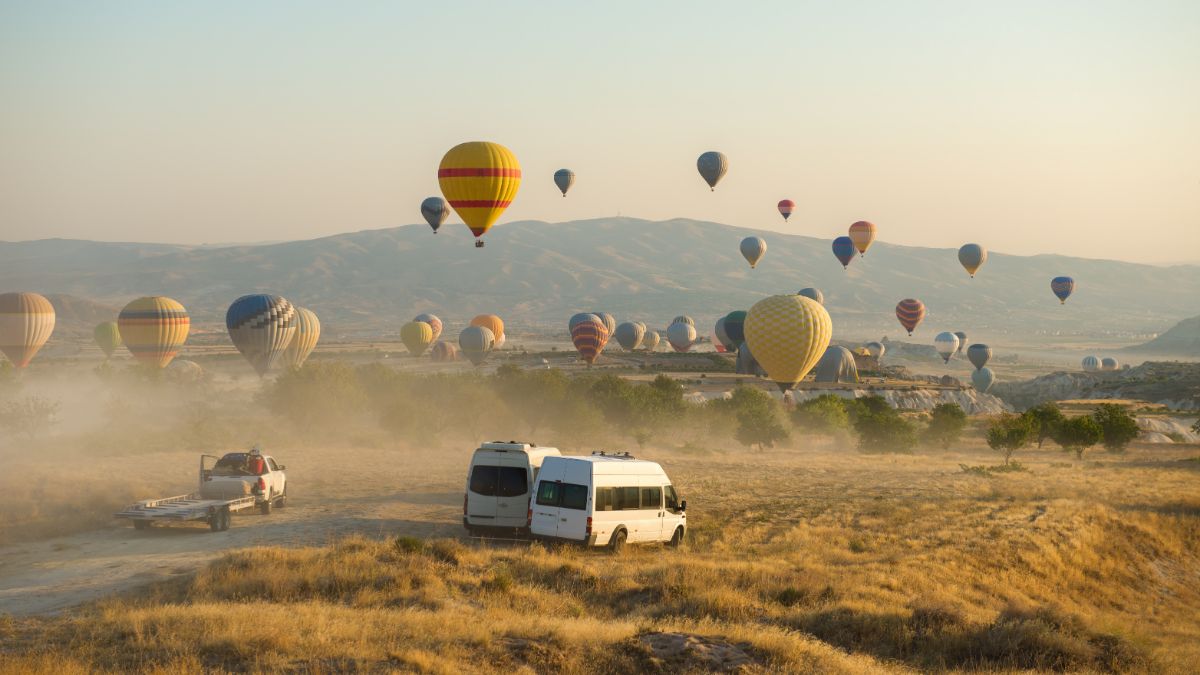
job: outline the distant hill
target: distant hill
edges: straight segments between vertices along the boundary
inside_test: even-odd
[[[1200,356],[1200,315],[1180,322],[1151,341],[1126,348],[1126,351],[1148,354],[1163,354],[1189,356]]]
[[[321,315],[328,334],[394,334],[402,323],[418,312],[435,311],[455,330],[478,312],[498,312],[514,330],[536,326],[563,327],[571,312],[599,309],[661,328],[677,313],[691,314],[705,335],[717,317],[732,309],[746,308],[763,296],[814,286],[822,288],[839,338],[903,334],[893,315],[896,302],[905,297],[921,298],[929,313],[913,340],[922,341],[941,330],[966,330],[974,340],[1011,338],[1051,344],[1067,335],[1126,337],[1151,333],[1200,312],[1200,266],[1166,267],[1048,255],[1025,257],[993,252],[976,279],[970,279],[957,263],[956,248],[937,249],[900,246],[879,241],[845,272],[831,254],[829,240],[680,219],[654,223],[625,217],[555,224],[525,221],[494,227],[483,250],[472,247],[470,234],[460,225],[447,226],[436,236],[424,225],[355,232],[307,241],[222,247],[200,247],[59,240],[0,243],[0,289],[66,294],[117,308],[139,294],[167,294],[186,304],[196,321],[217,328],[229,303],[243,292],[278,292]],[[753,271],[738,254],[738,241],[753,233],[767,239],[768,253]],[[1079,282],[1075,295],[1062,307],[1049,291],[1050,277],[1071,274]]]

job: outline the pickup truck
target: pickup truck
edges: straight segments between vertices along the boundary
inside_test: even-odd
[[[287,481],[285,471],[286,467],[277,463],[273,456],[263,455],[263,470],[260,475],[249,470],[248,465],[251,455],[243,452],[234,452],[223,455],[211,469],[201,469],[200,495],[207,499],[230,499],[253,495],[258,506],[263,515],[269,515],[273,507],[283,507],[286,502]]]

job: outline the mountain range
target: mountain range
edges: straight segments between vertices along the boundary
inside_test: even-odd
[[[894,316],[895,303],[908,296],[923,300],[929,312],[917,335],[965,329],[973,338],[1046,344],[1081,337],[1139,343],[1200,311],[1200,265],[1159,266],[1056,255],[1019,256],[993,252],[973,280],[957,263],[956,248],[934,249],[877,242],[844,270],[831,253],[829,239],[748,229],[715,223],[680,219],[656,222],[623,217],[562,223],[523,221],[495,227],[486,237],[486,248],[476,249],[464,227],[449,224],[436,236],[424,224],[360,231],[305,241],[212,247],[51,239],[0,243],[0,291],[30,290],[62,296],[88,309],[82,325],[140,295],[167,294],[187,306],[198,326],[219,330],[226,306],[242,293],[275,292],[319,313],[328,335],[394,335],[400,325],[419,312],[432,311],[453,327],[484,311],[499,313],[513,330],[563,329],[574,311],[602,311],[662,328],[677,314],[693,315],[702,334],[726,311],[748,307],[763,296],[814,286],[822,290],[838,336],[848,338],[903,334]],[[739,240],[752,234],[765,238],[769,248],[755,270],[738,253]],[[1075,294],[1062,306],[1050,291],[1051,277],[1069,274],[1078,282]]]

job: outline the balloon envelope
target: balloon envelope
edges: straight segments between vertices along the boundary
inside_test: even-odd
[[[457,360],[459,351],[454,344],[443,341],[440,341],[433,345],[430,351],[431,359],[436,362],[449,362]]]
[[[740,347],[745,340],[744,326],[747,314],[747,312],[742,310],[736,310],[729,313],[725,316],[724,330],[726,334],[735,348]]]
[[[963,353],[966,349],[968,345],[968,338],[966,333],[962,331],[955,331],[954,333],[959,339],[959,344],[955,354]]]
[[[754,356],[770,378],[784,391],[791,389],[813,368],[828,346],[832,335],[832,322],[827,312],[821,304],[799,295],[777,295],[760,300],[748,311],[745,324],[746,340]]]
[[[14,366],[19,369],[26,367],[50,337],[54,329],[56,321],[56,313],[51,303],[39,293],[0,293],[0,349]]]
[[[555,172],[553,178],[554,182],[564,197],[575,181],[575,176],[574,172],[568,169],[560,169]]]
[[[1083,358],[1082,363],[1083,369],[1087,371],[1096,371],[1101,369],[1101,362],[1099,358],[1093,355],[1090,355]]]
[[[610,337],[616,328],[616,322],[615,318],[612,314],[605,312],[593,312],[594,316],[598,318],[608,331]]]
[[[977,271],[987,260],[987,250],[978,244],[969,243],[962,246],[958,252],[958,259],[960,263],[968,272],[971,277],[974,277]]]
[[[1073,293],[1075,286],[1075,282],[1072,277],[1063,276],[1052,278],[1051,285],[1051,289],[1055,296],[1059,299],[1061,304],[1065,304],[1066,299]]]
[[[819,289],[810,287],[799,290],[798,295],[809,298],[823,305],[823,294]]]
[[[975,389],[981,393],[985,393],[989,391],[995,382],[995,377],[993,372],[990,368],[984,367],[973,372],[971,376],[972,383]]]
[[[428,323],[420,321],[413,321],[401,326],[400,337],[409,352],[414,356],[421,356],[434,340],[432,327]]]
[[[867,342],[865,346],[869,355],[879,361],[886,352],[886,346],[882,343],[877,341]]]
[[[187,338],[190,328],[190,317],[185,308],[175,300],[162,296],[147,296],[132,301],[123,308],[118,317],[118,326],[125,346],[138,362],[163,369],[174,359]]]
[[[867,250],[873,242],[876,236],[877,226],[871,222],[865,221],[857,221],[850,226],[848,231],[849,237],[860,255],[864,255]]]
[[[850,350],[844,347],[831,345],[824,352],[814,369],[814,381],[826,383],[855,383],[859,381],[857,368],[853,354]]]
[[[279,361],[295,334],[295,310],[291,303],[281,296],[265,294],[251,294],[240,297],[231,304],[226,313],[226,324],[232,342],[260,376],[264,375]]]
[[[1101,361],[1101,369],[1107,371],[1113,371],[1117,370],[1119,366],[1119,362],[1115,358],[1111,357],[1104,357]]]
[[[594,363],[607,343],[609,336],[607,328],[598,320],[591,320],[578,323],[572,330],[572,342],[582,358],[589,366]]]
[[[737,351],[737,356],[735,362],[735,371],[737,374],[750,375],[757,377],[763,377],[767,375],[754,357],[747,343],[743,342]]]
[[[845,269],[854,257],[855,251],[855,247],[849,236],[841,236],[834,239],[832,243],[832,249],[833,253]]]
[[[671,323],[672,325],[678,323],[685,323],[693,326],[695,325],[694,321],[690,316],[684,315],[679,315],[674,318]]]
[[[992,351],[988,345],[981,343],[976,343],[968,347],[967,352],[967,359],[974,365],[976,369],[981,369],[985,367],[992,355]]]
[[[715,185],[719,182],[726,173],[728,169],[728,160],[724,154],[716,151],[708,151],[700,155],[697,161],[697,169],[702,177],[710,187],[710,189],[715,189]]]
[[[726,317],[720,317],[714,325],[714,334],[717,345],[721,348],[717,351],[725,351],[732,352],[736,350],[737,346],[728,335],[725,325],[726,323]]]
[[[911,337],[913,331],[920,323],[923,319],[925,315],[925,307],[921,301],[909,298],[901,301],[896,307],[896,317]]]
[[[117,323],[110,321],[98,324],[94,329],[93,334],[94,340],[105,354],[106,358],[110,358],[117,348],[123,345],[122,341]]]
[[[592,320],[601,320],[596,314],[587,312],[581,312],[573,315],[569,320],[569,327],[568,325],[569,332],[573,330],[576,325],[580,323]]]
[[[438,172],[439,185],[446,200],[477,238],[483,236],[515,198],[521,182],[521,169],[516,157],[509,149],[496,143],[477,141],[458,145],[448,151],[441,161]]]
[[[316,314],[309,309],[296,307],[295,321],[296,331],[283,356],[284,365],[289,368],[298,368],[302,367],[317,345],[320,335],[320,323]]]
[[[424,322],[430,325],[433,331],[433,339],[434,341],[438,340],[442,332],[443,324],[439,317],[430,313],[422,313],[414,317],[412,321],[419,321]]]
[[[794,210],[796,205],[794,201],[789,199],[779,201],[777,206],[780,213],[786,222]]]
[[[647,331],[643,340],[643,346],[648,351],[654,351],[661,342],[661,337],[657,331]]]
[[[668,327],[667,334],[667,340],[674,349],[678,352],[685,352],[689,350],[697,337],[696,331],[693,325],[683,322],[675,323]]]
[[[957,351],[959,343],[957,336],[953,332],[944,331],[935,336],[934,343],[935,348],[938,353],[944,360],[947,364],[949,360]]]
[[[757,262],[762,258],[766,251],[767,246],[764,240],[756,236],[751,236],[743,239],[740,244],[740,252],[750,265],[752,269],[756,267]]]
[[[627,351],[632,351],[636,349],[641,345],[646,333],[645,327],[639,323],[631,322],[624,322],[617,326],[614,332],[614,336],[620,346]]]
[[[481,365],[495,346],[495,335],[487,326],[471,325],[461,332],[459,338],[459,345],[463,354],[476,366]]]
[[[481,314],[473,318],[469,325],[486,327],[491,331],[494,341],[493,348],[497,348],[502,345],[505,337],[505,330],[504,323],[498,315],[492,314]]]
[[[430,226],[435,234],[448,217],[449,213],[449,208],[445,201],[439,197],[429,197],[422,201],[420,209],[422,215]]]

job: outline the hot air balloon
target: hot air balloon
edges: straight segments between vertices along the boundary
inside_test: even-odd
[[[796,205],[794,201],[789,199],[785,199],[778,202],[778,210],[786,222],[788,220]]]
[[[967,350],[967,359],[974,365],[976,369],[981,369],[985,367],[992,355],[992,351],[988,345],[982,343],[978,343],[969,346]]]
[[[925,307],[921,301],[909,298],[901,301],[896,307],[896,316],[903,327],[907,330],[910,337],[913,331],[921,322],[925,315]]]
[[[814,374],[814,381],[825,383],[855,383],[859,381],[858,373],[853,353],[845,347],[832,345],[827,348],[815,367]]]
[[[716,344],[719,348],[718,351],[735,352],[738,345],[733,342],[726,330],[726,317],[721,317],[716,322],[714,328],[714,333]]]
[[[565,198],[566,194],[573,184],[575,180],[575,175],[573,171],[564,168],[556,171],[553,177],[554,182]]]
[[[482,364],[495,346],[495,336],[492,330],[485,326],[471,325],[461,332],[459,338],[459,344],[461,351],[474,365],[478,366]]]
[[[590,366],[594,363],[607,343],[609,336],[607,328],[598,320],[591,320],[578,323],[572,330],[572,342],[584,361]]]
[[[432,327],[428,323],[419,321],[413,321],[401,326],[400,337],[409,352],[414,356],[421,356],[434,340]]]
[[[759,237],[755,236],[751,236],[743,239],[740,244],[740,252],[753,269],[765,253],[767,248],[765,241]]]
[[[990,368],[984,367],[973,372],[971,376],[972,383],[975,389],[981,393],[985,393],[989,391],[994,384],[995,378],[993,371]]]
[[[101,350],[105,353],[106,359],[111,357],[115,350],[122,346],[122,341],[117,323],[111,321],[98,324],[94,329],[93,334],[94,340]]]
[[[874,358],[878,362],[886,352],[886,345],[877,341],[867,342],[865,346],[870,356]]]
[[[968,339],[967,334],[963,331],[955,331],[954,333],[959,340],[959,344],[956,351],[956,355],[963,353],[967,349],[968,343]]]
[[[849,236],[839,236],[832,241],[832,250],[835,256],[842,263],[845,270],[848,266],[849,262],[853,260],[855,249],[854,243]]]
[[[1119,362],[1114,357],[1104,357],[1101,361],[1101,370],[1108,371],[1116,371],[1119,367]]]
[[[25,368],[50,337],[55,327],[56,315],[52,304],[43,296],[36,293],[23,292],[0,294],[0,349],[17,370]]]
[[[439,197],[428,197],[420,204],[420,210],[422,215],[430,226],[435,234],[449,216],[449,208],[444,200]]]
[[[667,342],[678,352],[687,352],[695,342],[697,335],[694,325],[682,322],[674,323],[668,327],[667,334]]]
[[[823,305],[823,294],[819,289],[811,287],[801,289],[798,293],[798,295],[812,299]]]
[[[671,325],[678,323],[685,323],[694,326],[695,324],[694,320],[690,316],[684,315],[678,315],[671,321]]]
[[[139,298],[127,304],[118,316],[118,327],[125,346],[139,363],[163,369],[174,359],[187,338],[190,328],[190,318],[185,308],[175,300],[161,295]]]
[[[945,331],[938,334],[934,340],[934,345],[937,352],[943,358],[945,363],[948,363],[949,359],[957,352],[959,344],[957,337],[953,332]]]
[[[735,373],[743,375],[751,375],[757,377],[765,377],[766,373],[754,357],[748,344],[743,342],[737,350],[737,356],[735,362]]]
[[[258,294],[243,295],[233,302],[227,310],[226,323],[232,342],[260,376],[264,376],[278,361],[286,350],[296,331],[294,306],[288,301],[278,295]]]
[[[1066,299],[1073,293],[1075,286],[1075,282],[1071,277],[1063,276],[1052,278],[1051,285],[1052,292],[1060,299],[1060,304],[1065,304]]]
[[[573,331],[576,325],[580,323],[592,320],[601,320],[595,313],[583,312],[574,314],[569,320],[568,331],[569,332]]]
[[[860,255],[864,255],[875,239],[877,230],[877,226],[871,222],[865,221],[857,221],[850,226],[848,232],[849,236]]]
[[[632,351],[636,349],[641,345],[646,333],[645,325],[635,322],[624,322],[617,326],[614,332],[614,336],[620,346],[627,351]]]
[[[739,348],[745,340],[744,326],[747,313],[741,309],[728,313],[725,317],[724,329],[726,334],[735,348]]]
[[[283,363],[287,368],[296,369],[302,367],[315,348],[320,338],[320,321],[314,312],[305,308],[295,307],[295,322],[296,329],[295,333],[283,354]]]
[[[660,343],[661,339],[659,333],[656,331],[647,331],[643,340],[643,345],[646,351],[653,352]]]
[[[697,169],[702,177],[710,187],[710,190],[715,190],[715,186],[722,178],[726,173],[728,169],[728,160],[724,154],[716,151],[709,151],[700,155],[697,161]]]
[[[958,252],[958,259],[960,263],[966,270],[973,279],[977,271],[987,261],[987,249],[977,244],[969,243],[962,246]]]
[[[827,312],[821,304],[799,295],[777,295],[760,300],[748,311],[745,323],[746,340],[756,360],[782,391],[789,391],[811,370],[828,347],[832,333],[832,322]]]
[[[615,317],[611,314],[606,312],[593,312],[592,314],[599,319],[608,331],[610,337],[614,331],[615,333],[616,325]]]
[[[497,349],[502,346],[505,340],[505,329],[504,324],[500,317],[494,314],[481,314],[473,318],[469,325],[474,326],[482,326],[487,328],[491,331],[494,342],[491,349]]]
[[[439,184],[444,197],[477,238],[476,247],[482,247],[485,243],[480,239],[495,222],[516,196],[521,182],[521,169],[515,155],[505,147],[496,143],[476,141],[460,144],[448,151],[441,161],[438,172]]]
[[[1101,367],[1101,362],[1099,358],[1093,355],[1090,355],[1083,358],[1082,362],[1082,366],[1085,371],[1098,371]]]
[[[442,321],[437,316],[430,313],[422,313],[414,317],[412,321],[420,321],[429,324],[433,331],[433,340],[437,341],[442,333],[443,325]]]
[[[431,359],[436,362],[451,362],[457,360],[459,350],[454,344],[442,341],[439,341],[430,349]]]

